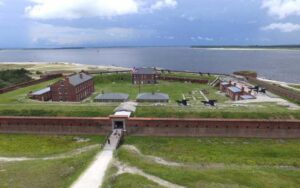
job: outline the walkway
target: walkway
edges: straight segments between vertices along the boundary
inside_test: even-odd
[[[99,188],[102,184],[105,173],[113,157],[113,152],[117,147],[118,146],[120,141],[121,141],[122,134],[123,134],[121,129],[117,129],[113,131],[113,132],[108,139],[109,139],[110,143],[106,142],[106,143],[103,149],[104,150],[99,153],[98,153],[95,159],[92,163],[80,177],[75,181],[71,187],[72,188],[86,188],[84,187],[93,188]]]

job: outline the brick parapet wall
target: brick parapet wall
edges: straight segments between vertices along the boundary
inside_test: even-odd
[[[246,78],[251,82],[265,88],[271,92],[275,94],[280,96],[289,98],[294,100],[300,102],[300,94],[296,92],[289,89],[284,88],[280,86],[276,85],[260,80],[259,80],[255,78],[250,77]]]
[[[300,138],[300,120],[248,120],[226,119],[191,119],[169,118],[131,118],[127,119],[124,116],[127,135],[146,136],[193,136],[222,137],[250,137],[273,138]],[[0,133],[27,133],[50,134],[83,134],[106,135],[112,130],[112,119],[120,119],[120,117],[90,118],[60,117],[0,117]]]
[[[17,89],[30,86],[46,81],[57,78],[62,77],[62,74],[55,74],[51,75],[48,75],[36,80],[33,80],[26,82],[21,83],[11,86],[0,89],[0,94],[6,93]]]
[[[172,81],[185,82],[198,83],[202,84],[206,84],[210,81],[204,79],[188,78],[179,77],[173,76],[159,76],[158,79],[161,80]]]
[[[252,137],[275,138],[300,138],[300,121],[294,120],[247,120],[225,119],[184,119],[168,118],[164,119],[150,118],[130,118],[127,124],[126,129],[129,135],[130,134],[142,136],[154,135],[159,136],[199,136],[232,137]]]

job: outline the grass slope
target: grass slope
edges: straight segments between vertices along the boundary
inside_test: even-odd
[[[77,179],[84,169],[86,168],[100,148],[95,148],[81,154],[67,157],[69,158],[50,160],[36,160],[16,162],[0,162],[0,187],[21,187],[43,188],[50,187],[69,187],[72,182]],[[103,143],[105,137],[101,136],[72,136],[26,135],[0,134],[0,157],[43,157],[66,153],[75,149],[90,145]],[[75,137],[85,140],[81,142],[75,139]]]
[[[142,156],[137,155],[122,147],[115,156],[121,161],[141,169],[145,172],[159,177],[176,184],[191,187],[273,187],[298,187],[300,180],[299,162],[300,156],[300,140],[262,139],[215,138],[156,138],[126,137],[125,144],[132,144],[138,147],[144,154],[162,157],[170,160],[179,162],[189,166],[172,167],[170,166],[157,164]]]
[[[104,140],[104,136],[78,136],[78,138],[81,138],[87,141],[81,142],[76,141],[75,136],[59,136],[37,135],[33,135],[11,134],[0,134],[0,156],[15,157],[21,156],[32,157],[38,157],[47,156],[55,154],[64,153],[75,149],[94,144],[101,144]]]
[[[82,172],[88,165],[95,155],[100,149],[94,149],[94,150],[87,152],[71,158],[67,158],[58,160],[51,160],[47,161],[41,160],[30,161],[16,162],[0,163],[0,187],[6,188],[13,187],[19,188],[26,187],[36,188],[65,187],[69,187],[79,176]]]

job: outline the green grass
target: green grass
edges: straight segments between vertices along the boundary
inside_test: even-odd
[[[131,84],[131,74],[104,74],[95,76],[94,79],[96,92],[90,98],[78,103],[63,102],[65,103],[49,102],[42,102],[30,100],[27,97],[28,92],[41,89],[56,81],[57,79],[20,89],[0,95],[0,116],[42,116],[97,117],[103,117],[111,115],[114,109],[120,103],[94,103],[93,98],[102,92],[119,92],[128,93],[130,100],[134,100],[139,92],[161,92],[169,94],[170,98],[170,102],[161,106],[155,106],[149,103],[140,103],[135,114],[138,117],[176,117],[209,118],[239,118],[262,119],[300,119],[300,110],[291,110],[273,103],[248,104],[243,106],[233,106],[227,103],[229,98],[217,93],[217,89],[204,84],[174,82],[160,81],[159,84],[151,85],[143,85],[139,86]],[[218,100],[218,107],[212,108],[205,106],[200,102],[205,99],[199,94],[199,90],[205,90],[207,98]],[[189,100],[190,106],[186,107],[181,107],[177,105],[176,100],[182,99],[183,95]],[[192,94],[196,91],[198,93]],[[193,97],[197,98],[195,101]]]
[[[135,116],[140,117],[158,117],[162,118],[166,117],[183,118],[219,118],[240,119],[238,118],[247,119],[300,119],[300,110],[289,110],[285,108],[279,106],[275,104],[267,104],[260,105],[262,104],[250,104],[246,106],[234,107],[230,107],[210,108],[206,107],[199,103],[198,106],[187,107],[169,106],[142,106],[138,107],[136,113],[135,111]]]
[[[32,157],[39,157],[46,156],[63,153],[74,150],[74,149],[83,147],[88,145],[97,144],[101,144],[104,140],[104,136],[60,136],[38,135],[4,134],[0,134],[0,156],[15,157],[21,156]],[[86,142],[77,142],[76,137],[80,138],[87,139]]]
[[[162,186],[160,186],[154,182],[151,181],[143,177],[142,176],[125,173],[125,174],[120,175],[111,180],[108,185],[103,185],[102,188],[141,188],[162,188]]]
[[[214,75],[202,74],[191,73],[177,72],[173,72],[167,73],[169,72],[164,72],[160,75],[163,76],[169,76],[183,78],[201,79],[205,80],[209,80],[209,82],[213,81],[216,77]]]
[[[100,149],[94,149],[74,157],[56,160],[47,160],[49,161],[39,160],[18,162],[14,162],[0,163],[0,187],[6,188],[13,187],[19,188],[25,187],[36,188],[65,187],[69,187],[79,176],[88,165],[95,155]]]
[[[126,137],[123,143],[137,146],[144,154],[159,156],[174,161],[188,163],[216,163],[235,164],[258,165],[283,165],[300,166],[300,139],[267,139],[233,138],[185,138],[151,137]]]
[[[208,92],[207,97],[218,100],[221,102],[229,99],[227,98],[216,94],[216,89],[206,85],[206,84],[185,83],[179,82],[173,82],[159,81],[159,84],[149,85],[142,85],[140,86],[136,85],[132,85],[131,78],[129,74],[120,74],[118,75],[106,75],[96,76],[94,80],[95,80],[95,88],[97,93],[101,93],[102,91],[106,92],[119,92],[128,93],[130,99],[134,100],[139,92],[139,88],[141,92],[161,92],[166,93],[169,95],[171,103],[175,103],[176,100],[182,99],[182,94],[189,96],[192,91],[206,90]],[[200,94],[197,95],[200,97]]]
[[[175,167],[157,164],[145,157],[136,154],[126,149],[121,147],[116,154],[117,159],[130,165],[138,168],[149,174],[156,176],[173,183],[189,187],[271,187],[298,187],[300,183],[300,173],[299,169],[300,163],[300,140],[264,139],[221,138],[163,138],[131,137],[126,137],[124,144],[134,145],[140,149],[143,154],[161,157],[168,160],[179,162],[187,166]]]

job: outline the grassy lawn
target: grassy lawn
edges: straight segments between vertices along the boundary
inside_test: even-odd
[[[214,75],[202,74],[191,73],[177,72],[173,72],[167,73],[169,72],[165,72],[161,73],[161,76],[170,76],[184,78],[189,78],[198,79],[209,80],[209,82],[213,81],[216,77]]]
[[[55,154],[63,153],[74,150],[74,149],[79,148],[90,145],[103,143],[105,137],[101,136],[64,136],[34,135],[12,134],[0,134],[0,156],[15,157],[21,156],[32,157],[38,157],[47,156]],[[82,138],[85,142],[80,142],[75,139]]]
[[[72,182],[78,177],[91,161],[95,155],[100,149],[100,147],[96,147],[76,155],[70,155],[66,158],[47,160],[38,159],[34,160],[14,162],[0,162],[0,187],[30,187],[34,188],[55,187],[69,187]],[[61,136],[39,135],[26,135],[4,134],[0,134],[0,157],[47,157],[72,151],[75,149],[84,147],[89,145],[100,144],[104,141],[104,136]],[[82,141],[77,141],[79,137]]]
[[[138,117],[182,117],[205,118],[241,118],[264,119],[300,119],[300,110],[290,110],[285,107],[280,106],[274,103],[264,103],[235,106],[226,102],[230,99],[218,93],[216,88],[213,88],[205,84],[187,83],[160,81],[159,84],[151,85],[143,85],[139,86],[131,84],[131,74],[106,74],[104,75],[96,75],[94,78],[96,92],[90,97],[82,102],[76,103],[67,102],[63,103],[51,102],[44,102],[34,101],[27,98],[27,92],[34,91],[43,88],[57,80],[50,81],[31,86],[0,95],[0,116],[59,116],[98,117],[104,117],[112,114],[114,109],[120,103],[94,103],[92,99],[102,92],[119,92],[128,93],[130,100],[134,100],[139,92],[161,92],[169,94],[170,98],[170,102],[159,107],[149,103],[140,103],[135,114]],[[214,108],[205,106],[200,102],[205,99],[200,94],[199,90],[205,90],[206,96],[210,99],[214,99],[218,100],[218,107]],[[181,107],[177,105],[176,100],[182,100],[183,96],[189,100],[190,106],[186,107]],[[193,76],[199,76],[198,74]]]
[[[17,162],[12,162],[0,163],[0,187],[6,188],[13,187],[19,188],[26,187],[36,188],[65,187],[69,187],[79,176],[82,172],[88,165],[99,150],[98,148],[70,158],[61,159],[57,160],[47,160],[49,161],[40,160]]]
[[[176,184],[188,187],[268,187],[298,187],[300,183],[300,173],[299,169],[300,165],[300,140],[266,139],[223,138],[168,138],[126,137],[124,144],[134,145],[145,155],[157,156],[167,160],[178,162],[183,165],[178,167],[159,164],[142,155],[138,155],[122,146],[115,155],[117,159],[129,165],[140,169],[147,173]],[[125,178],[124,182],[129,181]],[[123,180],[120,177],[119,181]]]
[[[161,188],[163,187],[143,177],[142,176],[125,173],[125,174],[120,175],[115,178],[111,180],[110,180],[109,184],[102,185],[102,188],[141,188]]]
[[[140,92],[161,92],[166,93],[169,95],[171,103],[175,103],[177,99],[178,100],[182,99],[182,93],[187,97],[189,97],[193,91],[205,90],[208,92],[207,97],[219,100],[221,102],[229,99],[227,98],[216,94],[216,89],[206,85],[206,84],[185,83],[179,82],[175,82],[159,81],[159,84],[151,85],[141,85],[140,87],[137,85],[132,85],[131,80],[131,76],[128,74],[121,74],[117,75],[111,75],[95,76],[95,86],[97,94],[103,92],[101,91],[107,92],[119,92],[128,93],[130,99],[135,100],[140,88]],[[194,95],[199,98],[202,96],[198,93]]]

